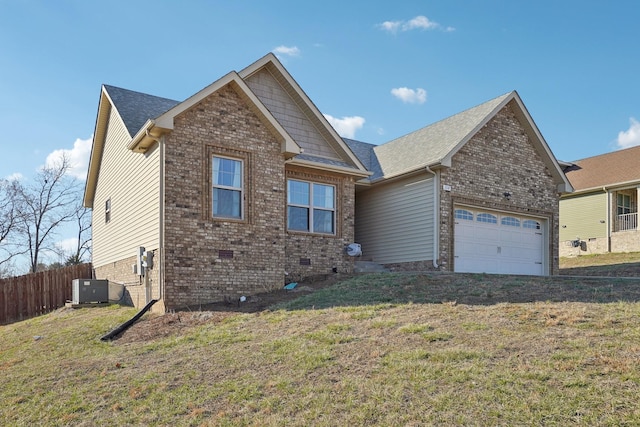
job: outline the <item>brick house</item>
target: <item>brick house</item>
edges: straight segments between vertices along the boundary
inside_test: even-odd
[[[537,275],[558,274],[558,201],[561,194],[571,192],[572,188],[547,144],[530,116],[518,94],[513,91],[390,142],[377,146],[352,140],[346,141],[373,174],[359,182],[356,195],[356,222],[355,239],[362,245],[364,256],[393,269],[412,270],[428,270],[435,269],[459,272],[499,273]]]
[[[365,257],[393,268],[551,275],[558,270],[558,194],[572,191],[568,181],[516,92],[512,92],[380,146],[341,138],[278,60],[270,53],[242,71],[228,74],[181,102],[108,86],[102,86],[83,204],[92,209],[93,261],[96,277],[125,285],[130,302],[139,307],[153,298],[160,301],[153,309],[166,310],[281,288],[285,282],[315,275],[352,272],[354,261],[344,250],[351,242],[361,242]],[[142,273],[140,247],[153,256],[153,266]]]
[[[282,287],[287,273],[291,279],[334,272],[351,272],[354,260],[345,253],[345,247],[353,241],[355,182],[369,173],[276,58],[269,54],[240,72],[231,72],[184,101],[179,102],[109,86],[102,87],[84,199],[85,206],[92,208],[93,260],[96,277],[125,285],[131,303],[140,307],[152,298],[160,301],[153,309],[164,310],[241,296]],[[153,255],[153,268],[135,272],[140,246]]]
[[[615,252],[631,252],[640,251],[640,240],[638,218],[638,201],[640,197],[640,146],[603,154],[564,164],[566,175],[576,192],[560,197],[560,256]]]

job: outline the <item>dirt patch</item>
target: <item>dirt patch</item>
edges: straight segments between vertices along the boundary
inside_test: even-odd
[[[202,324],[213,322],[221,322],[229,316],[239,313],[254,313],[261,312],[276,304],[293,300],[302,296],[330,286],[341,280],[346,280],[349,276],[329,276],[312,279],[299,284],[290,290],[283,289],[247,296],[244,301],[237,300],[229,301],[223,301],[186,307],[180,310],[162,315],[158,314],[151,314],[144,317],[120,335],[113,341],[119,344],[134,342],[149,341],[173,335],[180,334],[182,330],[198,326]]]
[[[493,305],[501,303],[529,303],[538,301],[559,302],[605,303],[620,301],[640,301],[640,280],[624,279],[606,279],[591,277],[578,278],[565,276],[553,278],[540,278],[524,276],[472,275],[449,273],[431,273],[427,274],[416,274],[414,279],[403,282],[402,286],[384,286],[378,290],[385,293],[386,301],[398,303],[447,303],[473,305]],[[260,313],[279,303],[291,301],[348,279],[344,276],[328,276],[323,278],[300,283],[292,290],[283,289],[247,296],[245,300],[224,301],[187,307],[181,310],[163,315],[147,315],[122,334],[115,342],[120,343],[147,341],[181,333],[185,329],[211,322],[221,322],[228,317],[238,313]],[[343,290],[337,300],[331,302],[329,306],[361,303],[366,296],[360,293],[363,289],[352,291]]]

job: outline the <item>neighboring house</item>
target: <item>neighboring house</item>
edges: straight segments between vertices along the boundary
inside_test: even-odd
[[[558,203],[560,194],[572,191],[571,185],[516,92],[511,92],[400,138],[378,146],[347,140],[352,149],[373,174],[356,188],[356,241],[362,245],[364,256],[395,269],[439,269],[460,272],[498,273],[540,275],[558,274]]]
[[[96,276],[125,285],[130,302],[139,307],[153,298],[161,301],[153,308],[163,310],[226,299],[237,301],[240,296],[283,287],[287,273],[290,280],[311,275],[353,271],[353,259],[346,254],[345,247],[353,241],[355,181],[368,176],[368,172],[276,58],[269,54],[240,72],[231,72],[181,103],[110,86],[102,86],[84,200],[85,206],[92,208],[93,260]],[[143,277],[133,271],[140,246],[154,254],[153,266]]]
[[[558,195],[571,191],[570,184],[515,91],[380,146],[342,139],[272,53],[240,72],[231,72],[182,102],[157,97],[110,86],[102,86],[84,200],[85,206],[92,208],[93,261],[96,277],[125,285],[130,302],[139,307],[154,298],[161,301],[153,308],[163,310],[227,299],[236,302],[240,296],[283,287],[285,280],[294,281],[309,276],[353,271],[354,260],[344,249],[353,242],[361,243],[365,257],[393,268],[546,275],[558,272]],[[153,256],[153,267],[141,275],[131,267],[138,264],[140,246]]]
[[[568,256],[593,253],[640,251],[640,234],[638,234],[638,201],[640,197],[640,147],[633,147],[588,158],[565,164],[565,173],[575,190],[573,194],[563,196],[560,201],[560,256]]]

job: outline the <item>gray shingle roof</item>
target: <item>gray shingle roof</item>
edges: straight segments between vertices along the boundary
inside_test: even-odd
[[[147,120],[156,118],[179,103],[179,101],[168,99],[107,85],[103,85],[107,92],[124,123],[131,137],[133,137],[140,130]]]
[[[503,95],[399,138],[372,148],[381,166],[382,175],[386,178],[413,171],[423,167],[440,163],[460,144],[466,141],[489,116],[500,104],[515,93],[513,91]]]
[[[383,177],[382,169],[374,151],[376,145],[364,142],[346,138],[343,138],[344,141],[360,161],[372,174],[369,178],[372,181]]]

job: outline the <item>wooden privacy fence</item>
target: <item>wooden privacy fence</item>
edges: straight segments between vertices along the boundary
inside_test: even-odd
[[[64,306],[66,302],[72,299],[72,279],[84,279],[92,277],[92,267],[91,263],[86,263],[53,270],[49,270],[12,278],[0,279],[0,325],[13,322],[48,313]]]

